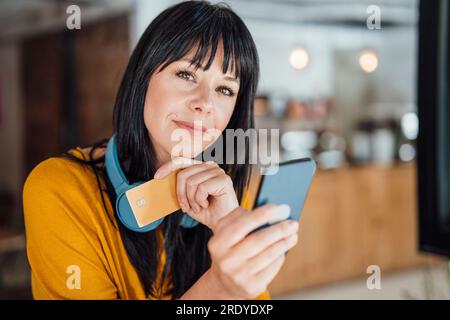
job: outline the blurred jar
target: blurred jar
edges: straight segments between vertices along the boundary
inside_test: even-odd
[[[332,104],[332,103],[331,99],[327,98],[320,98],[313,100],[311,103],[311,116],[314,118],[323,119],[328,116],[329,116],[331,110]]]
[[[254,109],[255,127],[259,129],[268,129],[279,128],[278,120],[271,111],[270,98],[266,95],[261,95],[256,97],[254,101]]]
[[[319,143],[317,153],[317,161],[320,168],[325,169],[333,169],[341,167],[346,164],[346,155],[345,157],[346,142],[343,136],[341,136],[338,132],[334,132],[331,130],[325,130],[320,134],[319,139]]]
[[[283,152],[282,157],[284,161],[300,158],[307,157],[314,157],[314,150],[318,143],[318,137],[316,132],[311,130],[298,130],[296,131],[288,131],[283,133],[281,137],[281,145]]]
[[[396,141],[395,132],[396,122],[391,119],[382,119],[384,120],[379,120],[374,123],[374,127],[371,138],[372,145],[373,163],[381,165],[390,165],[394,162],[396,155]]]
[[[373,122],[370,120],[362,120],[357,124],[356,129],[353,133],[351,139],[351,149],[352,161],[357,164],[364,164],[368,163],[371,159],[371,148],[371,136],[373,128]]]
[[[254,113],[255,117],[261,117],[268,116],[269,112],[269,107],[268,98],[266,95],[262,95],[257,97],[256,97],[254,101]]]
[[[287,117],[290,119],[301,119],[305,117],[306,113],[306,105],[302,101],[296,100],[289,100],[287,106]]]

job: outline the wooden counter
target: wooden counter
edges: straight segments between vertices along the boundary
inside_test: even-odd
[[[416,180],[415,163],[397,165],[392,167],[380,167],[372,166],[344,168],[326,171],[318,170],[315,176],[301,216],[299,228],[299,242],[289,253],[285,263],[280,272],[268,288],[273,296],[287,293],[303,288],[356,277],[368,277],[366,270],[369,265],[378,265],[381,269],[381,273],[407,267],[417,266],[427,261],[436,261],[433,257],[425,256],[418,253]],[[252,190],[256,185],[257,177],[254,178]]]

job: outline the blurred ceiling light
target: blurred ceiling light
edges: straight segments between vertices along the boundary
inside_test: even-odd
[[[410,112],[405,114],[404,114],[401,119],[401,125],[402,131],[405,137],[410,140],[414,140],[417,138],[419,127],[419,122],[417,114],[414,112]]]
[[[308,65],[309,60],[309,56],[307,51],[303,48],[295,48],[291,53],[289,59],[291,66],[295,69],[300,70],[304,68]]]
[[[359,63],[362,70],[368,73],[370,73],[376,70],[378,66],[378,59],[377,55],[374,50],[368,49],[364,49],[361,53],[359,57]]]

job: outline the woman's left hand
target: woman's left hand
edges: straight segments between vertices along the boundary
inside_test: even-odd
[[[182,211],[188,214],[194,219],[207,226],[214,232],[215,227],[220,219],[239,206],[238,202],[231,178],[214,161],[203,162],[193,159],[177,157],[171,160],[160,167],[155,174],[154,179],[161,179],[167,176],[174,171],[179,170],[177,174],[177,195]]]

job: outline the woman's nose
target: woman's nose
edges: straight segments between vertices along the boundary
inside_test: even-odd
[[[213,98],[208,89],[204,88],[200,90],[199,90],[197,98],[193,100],[190,106],[191,108],[194,112],[209,114],[212,112],[213,108],[213,103],[212,98]]]

